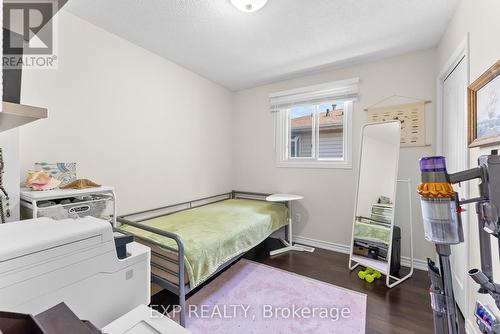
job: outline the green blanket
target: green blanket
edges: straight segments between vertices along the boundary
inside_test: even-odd
[[[391,229],[389,226],[385,226],[381,225],[364,223],[357,221],[355,224],[354,239],[360,239],[389,244]]]
[[[273,232],[287,224],[288,209],[282,204],[255,200],[239,199],[231,199],[141,222],[146,225],[174,233],[180,236],[185,249],[185,261],[191,289],[195,287],[206,279],[217,270],[219,266],[236,256],[251,249],[264,240]],[[137,235],[173,248],[177,249],[176,243],[171,239],[132,227],[123,224],[120,228]]]

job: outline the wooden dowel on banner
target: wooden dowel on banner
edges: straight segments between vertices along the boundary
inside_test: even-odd
[[[423,102],[425,103],[423,104],[429,104],[433,102],[431,100],[427,100]],[[365,112],[369,111],[370,108],[366,108],[362,110],[366,111]]]

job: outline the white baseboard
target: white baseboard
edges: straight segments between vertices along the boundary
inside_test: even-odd
[[[299,236],[296,236],[293,238],[295,242],[309,246],[324,249],[341,253],[345,254],[349,254],[350,250],[350,247],[346,245],[335,243],[308,238]]]
[[[341,244],[324,241],[315,239],[298,236],[294,236],[294,242],[295,242],[309,246],[346,254],[350,254],[350,246]],[[428,267],[427,266],[427,260],[417,259],[413,259],[414,268],[417,269],[427,271]],[[406,267],[410,267],[410,258],[406,257],[401,257],[401,265]]]

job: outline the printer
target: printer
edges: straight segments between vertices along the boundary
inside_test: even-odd
[[[140,306],[148,305],[150,301],[150,248],[132,241],[126,245],[126,253],[119,258],[114,234],[110,223],[93,217],[55,221],[49,218],[41,218],[4,224],[0,224],[0,310],[30,314],[37,314],[63,301],[80,319],[90,320],[96,327],[101,328]]]

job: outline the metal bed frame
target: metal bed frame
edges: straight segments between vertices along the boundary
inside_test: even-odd
[[[176,249],[148,239],[147,242],[177,254],[177,262],[171,259],[157,254],[163,259],[178,266],[179,269],[177,273],[162,267],[161,269],[178,278],[180,284],[176,284],[156,275],[151,272],[151,281],[170,291],[179,296],[179,304],[180,308],[179,317],[179,321],[181,326],[185,327],[185,311],[186,295],[194,290],[189,287],[189,283],[185,285],[184,254],[184,245],[182,240],[179,235],[139,223],[142,221],[160,217],[186,210],[230,199],[241,198],[248,199],[263,200],[270,194],[239,191],[233,191],[231,192],[207,197],[191,201],[176,204],[117,217],[118,222],[169,238],[175,241],[177,245]],[[241,258],[245,253],[238,255],[221,265],[215,272],[202,282],[202,283],[207,281]],[[128,234],[132,233],[120,229],[119,226],[115,226],[115,230],[121,233]],[[138,236],[134,235],[135,238],[142,239]]]

